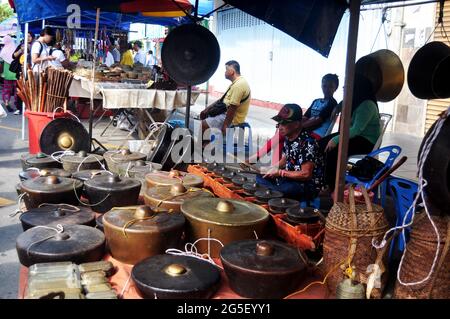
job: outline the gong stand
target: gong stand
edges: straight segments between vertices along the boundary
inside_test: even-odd
[[[193,79],[189,79],[188,81],[176,81],[187,84],[186,110],[185,119],[185,128],[189,130],[190,133],[192,133],[189,128],[190,120],[190,111],[192,91],[192,85],[197,85],[203,82],[198,82]],[[194,9],[194,13],[195,14],[191,15],[182,8],[177,2],[172,0],[173,3],[178,6],[180,10],[184,11],[184,12],[189,19],[196,24],[212,14],[228,5],[224,4],[215,9],[199,18],[198,14],[199,0],[195,1]],[[189,51],[184,54],[189,55]],[[169,72],[168,70],[169,75],[171,75]]]
[[[97,44],[99,28],[100,8],[97,8],[96,15],[96,24],[95,29],[94,48],[93,58],[92,77],[92,87],[90,97],[90,101],[89,124],[89,134],[91,153],[95,153],[101,149],[108,151],[106,147],[95,138],[93,138],[93,128],[94,98],[95,76],[95,65],[97,57]],[[94,148],[95,143],[100,146]]]

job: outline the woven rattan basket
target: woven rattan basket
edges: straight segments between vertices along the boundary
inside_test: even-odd
[[[408,286],[403,285],[397,280],[394,292],[394,298],[401,299],[413,299],[411,298],[424,299],[428,298],[437,299],[450,299],[450,255],[449,251],[450,243],[450,216],[432,216],[433,221],[438,229],[440,237],[440,250],[436,265],[433,272],[428,280],[421,284]],[[405,283],[416,282],[426,278],[432,266],[436,251],[437,245],[437,237],[430,221],[425,214],[417,214],[414,219],[409,241],[406,248],[403,264],[400,270],[400,278]]]
[[[345,277],[344,271],[350,264],[358,276],[356,279],[365,284],[372,268],[368,265],[378,264],[382,272],[381,281],[381,287],[376,286],[371,292],[371,297],[379,299],[387,279],[387,271],[384,266],[386,264],[387,248],[377,251],[372,245],[373,238],[378,242],[383,236],[389,226],[384,214],[383,208],[370,202],[366,189],[361,189],[365,199],[365,204],[355,204],[354,192],[354,188],[351,186],[349,196],[349,204],[341,203],[335,203],[327,217],[325,228],[324,249],[324,271],[329,274],[327,281],[328,288],[334,295],[337,286]]]

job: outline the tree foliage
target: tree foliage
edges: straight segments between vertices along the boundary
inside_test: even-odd
[[[13,10],[8,3],[2,3],[4,4],[0,4],[0,23],[7,19],[12,17],[14,14]]]

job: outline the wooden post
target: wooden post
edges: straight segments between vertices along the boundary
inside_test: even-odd
[[[94,48],[92,73],[92,77],[91,81],[92,85],[90,97],[90,102],[89,123],[89,134],[91,149],[92,151],[93,121],[94,102],[95,82],[95,67],[97,56],[97,44],[99,28],[100,8],[97,8],[96,17],[95,35],[94,40]]]
[[[24,54],[23,75],[23,79],[26,80],[28,67],[27,68],[28,60],[28,38],[29,26],[28,21],[26,24],[25,22],[24,39]],[[22,109],[22,136],[22,140],[25,140],[25,104],[23,100],[21,105]]]
[[[354,83],[355,65],[360,11],[361,0],[350,0],[350,13],[347,51],[344,91],[343,107],[341,117],[339,142],[338,147],[337,171],[335,186],[335,202],[342,202],[344,197],[345,179],[348,155],[349,130],[351,119],[351,113]]]

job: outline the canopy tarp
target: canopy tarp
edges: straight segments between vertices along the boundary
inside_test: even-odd
[[[343,15],[348,6],[347,0],[224,0],[224,2],[268,23],[318,52],[326,58],[329,54],[333,41]],[[365,5],[395,2],[401,2],[396,0],[362,0],[360,4]],[[417,2],[417,0],[408,0],[400,3],[410,3]]]
[[[120,14],[124,17],[123,22],[131,22],[166,25],[176,25],[186,20],[177,19],[164,15],[164,12],[171,12],[177,7],[172,0],[136,0],[132,1],[128,0],[110,0],[106,1],[94,0],[60,0],[56,1],[50,0],[14,0],[14,6],[17,13],[19,22],[23,23],[59,17],[64,17],[68,15],[67,9],[69,5],[74,4],[79,5],[83,13],[80,19],[85,19],[84,14],[88,12],[95,16],[96,9],[100,8],[102,12],[102,16],[106,14]],[[213,0],[200,0],[198,11],[199,15],[204,15],[213,10]],[[177,0],[178,5],[182,8],[190,11],[195,0]],[[162,4],[166,4],[165,8]],[[146,15],[145,17],[142,12]]]

